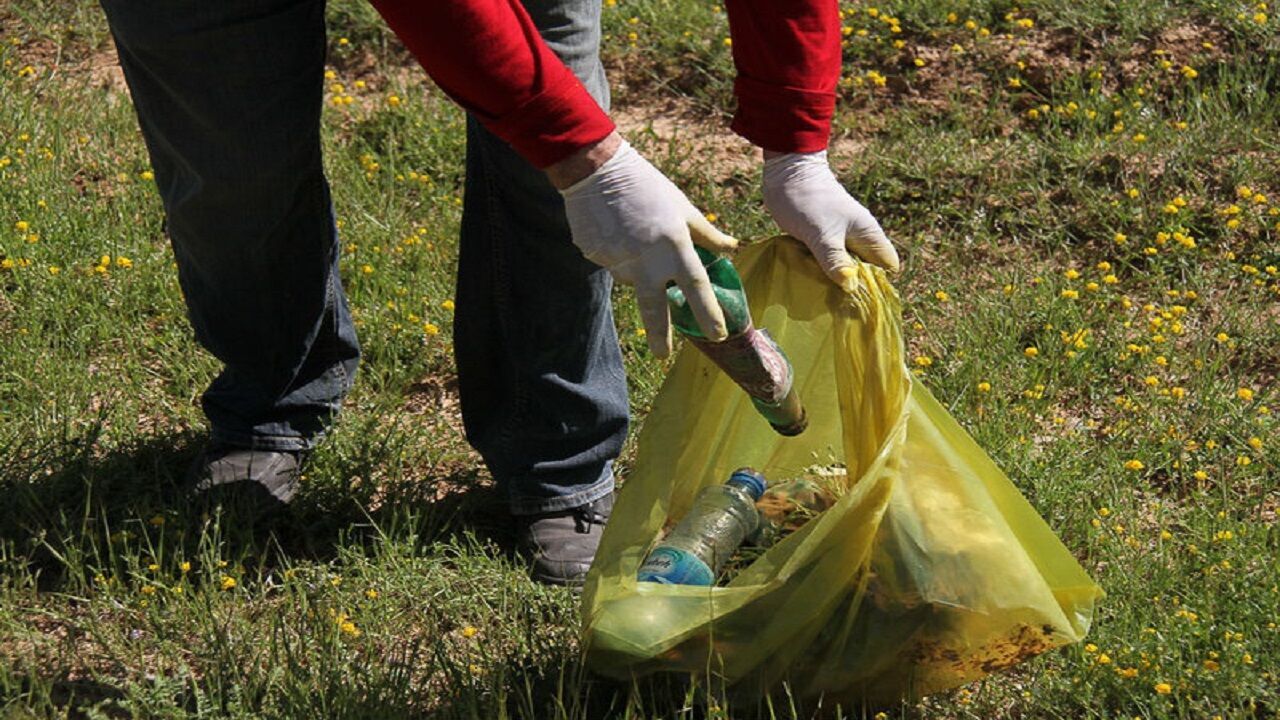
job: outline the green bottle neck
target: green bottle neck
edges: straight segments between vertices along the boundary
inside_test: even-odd
[[[724,314],[727,332],[732,336],[744,332],[751,324],[750,312],[740,276],[728,258],[719,256],[699,247],[695,247],[711,282],[714,295]],[[672,322],[678,331],[687,336],[700,339],[707,337],[700,328],[683,292],[676,286],[666,288]]]

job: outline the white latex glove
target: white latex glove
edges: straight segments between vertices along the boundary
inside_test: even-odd
[[[704,334],[717,341],[727,337],[725,321],[704,268],[695,251],[694,243],[714,252],[724,252],[734,249],[738,241],[717,231],[674,184],[624,141],[612,157],[593,173],[561,191],[573,239],[586,258],[608,270],[618,282],[634,286],[650,349],[662,358],[671,352],[671,331],[666,292],[667,283],[673,282],[683,291]]]
[[[831,171],[825,150],[817,153],[789,153],[766,158],[763,173],[763,195],[765,207],[782,230],[800,240],[807,246],[829,278],[847,290],[854,290],[853,260],[847,251],[852,251],[865,261],[896,272],[900,265],[898,255],[876,219],[867,209],[849,195]]]

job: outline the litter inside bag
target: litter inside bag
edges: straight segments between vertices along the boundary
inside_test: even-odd
[[[692,347],[682,350],[642,429],[637,460],[613,511],[582,597],[588,666],[620,679],[660,671],[714,673],[741,694],[767,693],[785,679],[795,693],[843,702],[890,702],[954,687],[1085,636],[1101,591],[1002,472],[904,366],[899,300],[881,270],[859,264],[860,289],[848,295],[827,280],[802,245],[787,237],[749,246],[736,257],[758,326],[768,330],[789,355],[811,424],[795,439],[776,435],[732,381]],[[822,508],[779,532],[767,549],[738,558],[726,586],[698,587],[637,582],[636,571],[665,528],[682,517],[701,488],[723,482],[732,470],[749,464],[771,479],[808,478],[831,490]],[[843,469],[816,478],[814,468]]]

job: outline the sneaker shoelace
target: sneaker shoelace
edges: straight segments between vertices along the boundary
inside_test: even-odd
[[[575,522],[575,530],[579,533],[586,534],[590,532],[590,526],[594,524],[602,526],[607,522],[608,518],[597,510],[597,501],[574,509],[573,514]]]

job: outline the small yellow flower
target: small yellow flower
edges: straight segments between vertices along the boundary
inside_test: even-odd
[[[461,629],[460,634],[465,638],[472,638],[478,634],[478,629],[473,626],[468,625]]]
[[[1253,436],[1248,439],[1247,444],[1255,450],[1261,450],[1263,446],[1263,442],[1260,437]]]
[[[1253,390],[1247,387],[1241,387],[1237,389],[1236,394],[1237,398],[1244,401],[1251,401],[1254,396]]]
[[[1117,244],[1125,244],[1128,239],[1126,234],[1117,232],[1113,237],[1113,241]]]
[[[424,333],[429,336],[434,336],[439,334],[440,330],[438,326],[433,323],[428,322],[423,325]]]
[[[30,227],[30,223],[24,220],[20,220],[15,223],[14,227],[16,231],[20,232],[24,232],[28,231]]]
[[[229,590],[234,589],[237,585],[237,581],[233,578],[224,574],[221,578],[220,585],[223,590]]]
[[[1038,348],[1034,346],[1029,346],[1024,349],[1023,353],[1026,357],[1030,358],[1034,358],[1038,356],[1039,352]]]
[[[377,590],[373,588],[368,588],[364,593],[365,597],[370,600],[374,600],[378,598],[379,594]]]
[[[950,297],[944,290],[939,290],[934,293],[934,297],[940,302],[945,302],[949,301]]]
[[[1141,461],[1137,459],[1129,459],[1124,464],[1124,469],[1131,471],[1139,471],[1145,469],[1145,464]]]
[[[1095,653],[1098,651],[1098,647],[1092,643],[1088,643],[1084,646],[1084,650],[1088,653]]]
[[[178,565],[180,572],[186,573],[191,570],[191,563],[187,561],[183,561]]]
[[[932,366],[933,362],[932,358],[928,356],[924,355],[920,355],[915,357],[914,361],[916,365],[922,368],[926,368]]]
[[[148,585],[140,588],[140,592],[145,595],[153,595],[156,591],[156,587]]]
[[[456,306],[453,300],[447,299],[442,302],[440,306],[445,310],[451,312],[455,310]]]
[[[392,94],[387,97],[387,101],[388,106],[393,107],[398,107],[402,104],[402,100],[397,94]]]
[[[1172,691],[1172,686],[1168,683],[1163,682],[1157,683],[1153,686],[1154,691],[1159,694],[1164,695],[1170,694]]]
[[[978,383],[977,388],[978,392],[986,393],[990,392],[991,388],[991,383],[984,381]]]

